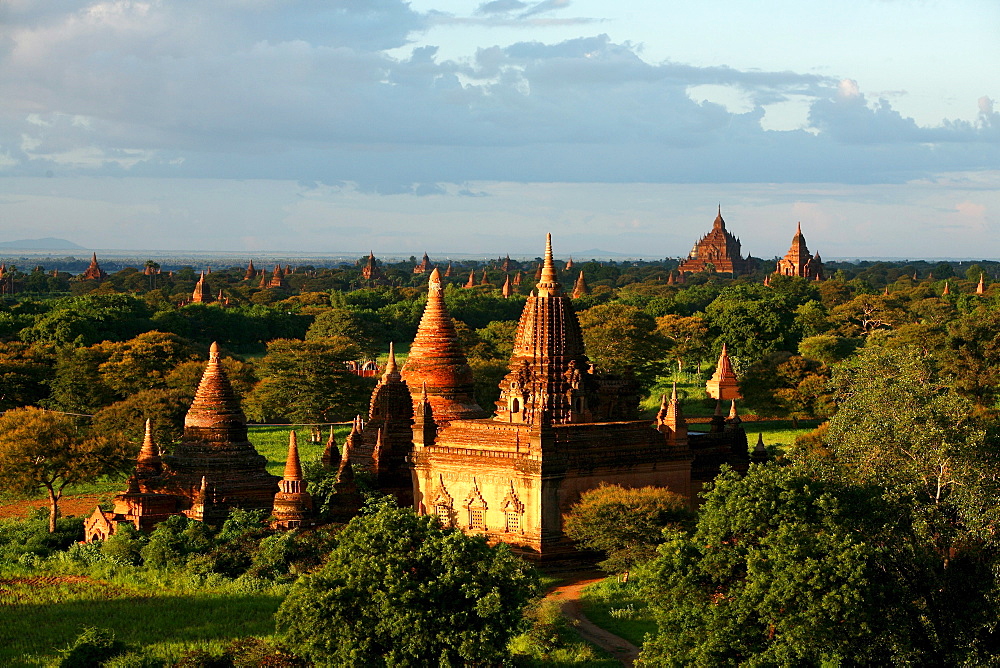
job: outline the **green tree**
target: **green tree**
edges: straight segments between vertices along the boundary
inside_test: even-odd
[[[483,537],[464,535],[460,530],[442,527],[435,516],[418,516],[410,509],[398,509],[388,500],[373,504],[344,528],[322,569],[302,577],[293,587],[276,615],[277,628],[289,644],[319,666],[498,665],[505,659],[507,642],[520,625],[522,609],[538,591],[538,575],[523,561],[513,555],[505,545],[490,546]]]
[[[363,355],[371,357],[376,355],[378,338],[377,327],[371,320],[363,318],[354,311],[346,308],[333,308],[317,315],[307,331],[306,340],[321,338],[342,337],[355,341]]]
[[[847,336],[866,336],[877,330],[894,328],[906,321],[906,315],[900,304],[894,297],[881,295],[861,294],[854,298],[833,308],[830,315],[830,321],[839,324],[841,334]]]
[[[582,547],[603,552],[606,558],[599,566],[606,571],[627,574],[637,564],[656,556],[656,546],[664,541],[663,530],[668,527],[687,524],[693,516],[688,507],[687,499],[665,488],[649,487],[630,489],[615,485],[603,485],[583,493],[580,499],[563,517],[565,534]]]
[[[992,405],[1000,393],[1000,311],[993,308],[981,307],[951,322],[947,327],[946,348],[942,356],[943,367],[959,391],[984,405]]]
[[[856,532],[859,507],[869,514],[874,509],[839,487],[820,483],[794,467],[754,466],[745,478],[730,471],[719,476],[701,506],[696,531],[691,535],[676,530],[659,549],[659,558],[652,562],[644,578],[644,592],[658,625],[658,632],[644,644],[641,658],[646,664],[660,666],[889,664],[892,656],[888,640],[890,629],[885,609],[893,600],[894,590],[877,570],[878,545]]]
[[[91,345],[104,340],[117,341],[126,340],[148,329],[150,312],[144,301],[130,295],[114,294],[90,294],[54,300],[50,311],[37,319],[33,325],[21,331],[20,338],[25,341],[44,342],[60,345]]]
[[[85,348],[61,348],[57,353],[53,379],[50,384],[50,396],[42,403],[47,407],[64,411],[87,414],[91,414],[115,401],[115,393],[106,386],[98,368],[108,358],[99,346]]]
[[[859,346],[862,340],[825,334],[821,334],[804,338],[800,343],[798,348],[800,355],[807,359],[819,362],[825,365],[830,366],[849,357]]]
[[[0,343],[0,411],[35,404],[49,395],[49,383],[53,377],[54,356],[50,348],[13,341]]]
[[[0,481],[9,488],[22,493],[32,493],[43,489],[47,492],[49,501],[49,530],[54,533],[58,516],[58,504],[67,486],[92,479],[100,475],[121,470],[128,464],[128,449],[123,439],[83,435],[70,417],[34,408],[23,408],[9,411],[0,416]]]
[[[194,394],[176,389],[154,389],[142,391],[101,409],[94,415],[91,426],[92,433],[108,436],[121,435],[132,443],[132,455],[136,454],[144,436],[145,419],[151,420],[154,439],[161,448],[180,439],[183,432],[183,422]]]
[[[836,388],[837,414],[831,419],[825,442],[836,457],[839,472],[858,482],[880,485],[910,495],[924,503],[972,503],[977,509],[985,501],[974,496],[994,482],[992,447],[984,441],[984,427],[972,416],[972,404],[957,393],[948,378],[939,374],[935,359],[914,348],[892,348],[870,344],[834,369],[833,383]]]
[[[657,333],[655,320],[635,306],[610,303],[595,306],[579,314],[579,318],[588,355],[600,371],[618,374],[633,373],[644,387],[649,387],[664,370],[666,365],[664,361],[666,348],[664,339]]]
[[[359,377],[348,370],[347,363],[360,358],[360,352],[354,342],[342,337],[303,341],[280,339],[268,342],[267,354],[260,364],[260,381],[244,403],[248,416],[257,421],[289,420],[296,422],[327,422],[343,419],[362,412],[370,396],[372,386],[370,380]]]
[[[865,348],[834,370],[839,409],[826,428],[797,443],[790,466],[752,466],[745,478],[731,473],[719,477],[704,501],[694,535],[675,534],[662,547],[647,581],[660,632],[644,649],[644,659],[655,665],[707,665],[743,663],[750,665],[876,664],[881,665],[978,665],[996,655],[995,621],[1000,614],[996,525],[1000,516],[996,439],[972,419],[971,404],[960,397],[939,374],[934,359],[917,349],[879,346],[873,337]]]
[[[167,387],[165,377],[177,366],[186,361],[198,359],[199,353],[189,342],[174,334],[150,331],[124,342],[103,344],[103,350],[107,357],[106,361],[100,364],[99,371],[105,384],[123,398],[140,391]]]
[[[721,349],[723,343],[727,344],[738,374],[769,353],[779,350],[793,350],[798,343],[794,333],[795,304],[782,296],[769,293],[766,287],[755,285],[734,285],[723,290],[719,297],[706,307],[705,312],[712,332],[716,334],[716,350]]]
[[[782,351],[771,354],[751,366],[742,379],[740,384],[746,406],[763,415],[788,416],[794,421],[801,418],[824,417],[834,413],[833,395],[828,388],[830,369],[827,365]]]
[[[665,340],[666,354],[676,360],[679,366],[685,361],[696,364],[702,361],[709,352],[711,341],[706,321],[702,318],[697,316],[681,316],[672,314],[662,316],[656,319],[656,331]]]

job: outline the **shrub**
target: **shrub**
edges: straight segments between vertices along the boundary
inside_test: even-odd
[[[117,640],[113,631],[94,627],[87,627],[66,649],[62,650],[63,656],[58,665],[62,668],[90,668],[101,665],[106,661],[125,652],[126,648],[125,644]]]

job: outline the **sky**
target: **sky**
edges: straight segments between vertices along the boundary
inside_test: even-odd
[[[539,255],[550,231],[557,256],[618,253],[641,258],[684,256],[721,210],[729,228],[755,257],[769,258],[786,253],[797,223],[822,257],[1000,258],[1000,4],[994,0],[843,0],[836,2],[709,0],[690,2],[583,0],[255,0],[173,1],[3,0],[0,4],[0,241],[53,237],[100,249],[357,252],[413,254]]]

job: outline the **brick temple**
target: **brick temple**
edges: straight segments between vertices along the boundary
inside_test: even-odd
[[[681,273],[709,271],[721,273],[730,273],[734,275],[752,272],[754,268],[754,262],[748,258],[744,259],[741,254],[741,241],[727,230],[725,222],[721,215],[721,204],[717,216],[713,223],[712,230],[696,243],[686,259],[680,263],[678,269]]]
[[[87,541],[104,539],[113,533],[118,523],[130,523],[140,529],[148,529],[169,515],[178,514],[215,524],[223,522],[232,508],[272,510],[280,479],[266,471],[266,461],[248,440],[246,422],[240,403],[221,365],[218,345],[212,343],[208,362],[185,420],[183,436],[170,455],[161,454],[152,441],[148,423],[145,439],[127,490],[114,498],[114,509],[108,513],[97,508],[85,523],[85,536]]]
[[[814,255],[809,252],[804,236],[801,230],[801,223],[799,223],[788,253],[782,258],[777,261],[775,273],[780,275],[800,277],[815,280],[823,280],[823,264],[818,252]]]
[[[635,380],[596,373],[585,352],[582,333],[571,300],[558,281],[549,238],[537,284],[528,299],[518,326],[508,372],[500,384],[501,394],[492,416],[476,403],[472,390],[471,373],[444,303],[440,274],[431,273],[427,305],[405,367],[400,371],[392,354],[372,399],[367,423],[357,419],[348,441],[354,466],[374,473],[380,487],[423,514],[435,514],[447,524],[511,544],[521,552],[537,558],[557,558],[573,550],[562,532],[562,516],[583,492],[605,483],[634,487],[649,485],[667,487],[692,499],[725,462],[740,470],[749,464],[746,435],[737,418],[713,420],[710,433],[688,433],[676,395],[666,400],[655,421],[637,419],[639,395]]]

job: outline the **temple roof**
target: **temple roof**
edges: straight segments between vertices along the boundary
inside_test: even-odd
[[[749,269],[750,263],[742,258],[740,240],[729,232],[721,215],[721,204],[717,216],[713,222],[713,227],[706,235],[696,242],[688,258],[679,265],[679,272],[694,272],[701,271],[714,267],[714,271],[738,273]]]
[[[551,235],[547,235],[545,255],[534,292],[528,299],[518,325],[508,373],[500,384],[501,392],[496,419],[504,421],[520,421],[535,423],[541,418],[560,423],[580,420],[576,407],[570,404],[570,397],[583,383],[582,375],[591,369],[584,348],[582,332],[570,300],[563,292],[555,271],[552,252]]]
[[[229,440],[246,441],[246,419],[239,400],[221,364],[218,343],[212,343],[210,351],[209,359],[190,408],[187,413],[184,423],[184,440]]]
[[[417,332],[401,374],[416,401],[421,388],[426,384],[428,397],[435,419],[443,421],[484,417],[488,414],[475,401],[472,371],[459,342],[453,321],[446,307],[440,272],[435,268],[431,273],[428,283],[428,298]]]
[[[297,480],[303,480],[303,475],[297,445],[297,438],[296,433],[293,429],[289,435],[289,443],[287,456],[283,476],[284,480],[288,481]]]

